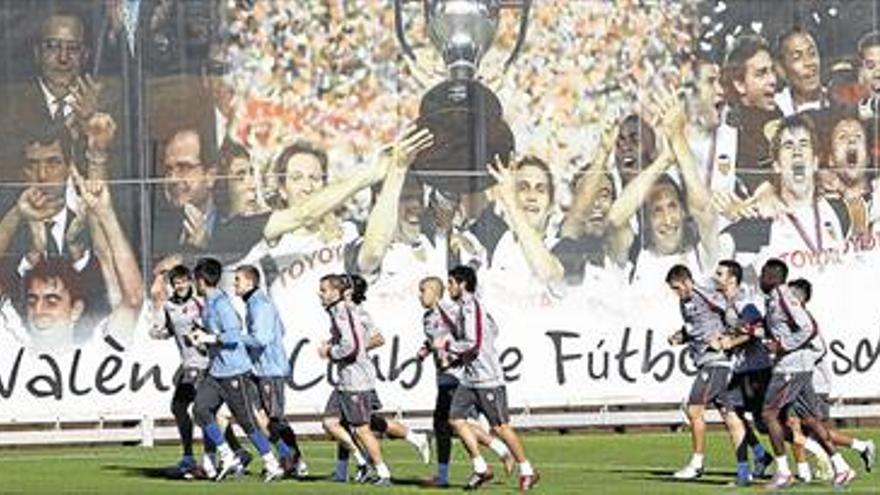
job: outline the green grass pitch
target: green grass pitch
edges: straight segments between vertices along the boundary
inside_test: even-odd
[[[155,448],[125,447],[64,447],[0,450],[0,494],[72,493],[87,494],[258,494],[415,493],[442,493],[418,487],[419,481],[433,474],[435,465],[423,465],[412,449],[402,441],[384,442],[387,461],[393,472],[395,487],[385,489],[353,484],[339,484],[328,481],[336,448],[327,441],[305,441],[303,445],[312,474],[306,481],[286,480],[265,485],[259,478],[260,461],[255,460],[248,477],[221,482],[169,480],[161,477],[162,469],[177,462],[179,447],[169,445]],[[579,435],[532,434],[523,436],[527,451],[542,478],[536,490],[540,493],[567,493],[660,495],[665,494],[729,494],[766,493],[761,484],[747,490],[733,487],[734,462],[727,438],[720,432],[712,432],[708,441],[707,474],[696,482],[674,482],[670,475],[689,459],[689,434],[685,431],[677,433],[599,433]],[[843,454],[860,475],[844,493],[880,494],[880,474],[865,472],[860,460],[851,450]],[[506,479],[498,461],[488,451],[485,456],[495,469],[496,480],[482,490],[491,493],[516,491],[516,479]],[[470,470],[459,444],[455,444],[452,479],[456,492]],[[831,493],[828,482],[815,482],[808,485],[797,485],[786,493]],[[855,432],[880,444],[880,429],[863,429]]]

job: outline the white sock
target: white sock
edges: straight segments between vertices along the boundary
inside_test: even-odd
[[[704,454],[700,453],[694,453],[690,462],[690,466],[694,467],[695,468],[701,468],[703,467],[704,459]]]
[[[791,475],[791,472],[789,467],[788,462],[787,456],[783,455],[779,456],[775,459],[777,466],[777,472],[782,474]]]
[[[489,444],[489,447],[497,456],[502,458],[510,455],[510,451],[504,442],[497,438],[493,437]]]
[[[828,456],[824,449],[816,440],[811,437],[807,437],[804,446],[806,450],[820,459],[828,459]]]
[[[390,470],[384,462],[382,462],[375,465],[376,472],[380,479],[386,479],[391,477]]]
[[[835,473],[845,472],[849,470],[850,468],[840,453],[836,453],[831,456],[831,462],[834,469]]]
[[[406,442],[407,442],[414,446],[419,447],[421,444],[421,434],[413,432],[412,430],[408,430],[404,438]]]
[[[483,457],[478,455],[478,456],[473,458],[472,461],[474,469],[474,472],[479,473],[485,473],[488,469],[485,459]]]
[[[521,476],[533,476],[534,472],[532,466],[528,460],[527,460],[519,464],[519,470]]]
[[[216,462],[212,454],[205,453],[202,458],[202,465],[204,469],[209,471],[216,469]]]
[[[262,457],[263,461],[266,466],[278,466],[278,461],[274,454],[272,452],[268,452],[268,453],[263,455]]]
[[[359,449],[355,449],[353,452],[356,462],[358,466],[363,466],[367,464],[367,460],[366,459],[360,451]]]
[[[868,447],[868,443],[862,440],[854,438],[852,444],[851,448],[859,452],[864,452]]]
[[[812,481],[812,475],[809,464],[805,462],[798,462],[797,467],[798,475],[803,481],[808,482]]]

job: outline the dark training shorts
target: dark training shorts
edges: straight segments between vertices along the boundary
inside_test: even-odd
[[[733,408],[729,398],[728,387],[730,382],[731,372],[729,368],[721,366],[708,366],[699,370],[691,388],[688,400],[688,405],[697,405],[706,406],[712,404],[719,408]]]
[[[259,400],[262,407],[269,419],[283,419],[285,415],[285,380],[281,377],[255,377],[256,385],[259,392]]]
[[[491,427],[495,427],[510,422],[506,392],[506,388],[502,386],[491,388],[472,388],[460,386],[455,389],[452,399],[449,416],[452,419],[462,419],[473,418],[475,410],[484,415]]]
[[[782,411],[787,408],[792,410],[800,417],[808,417],[819,418],[820,411],[819,401],[814,390],[812,383],[813,378],[811,372],[796,372],[792,373],[773,373],[766,396],[765,410],[772,409]]]
[[[334,390],[331,394],[325,407],[324,416],[338,417],[354,427],[362,426],[369,423],[376,397],[375,398],[372,391],[346,391]]]
[[[246,374],[223,378],[217,378],[207,375],[198,385],[194,408],[197,421],[201,427],[213,422],[217,411],[222,404],[226,403],[236,420],[248,434],[257,429],[257,423],[255,417],[258,393],[252,377]]]

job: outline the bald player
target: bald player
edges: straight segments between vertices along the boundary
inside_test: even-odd
[[[444,293],[444,282],[438,277],[431,276],[421,280],[419,284],[419,300],[425,311],[423,318],[423,327],[426,343],[418,350],[418,357],[423,360],[432,354],[436,369],[437,393],[433,417],[433,423],[437,448],[437,475],[426,483],[431,486],[446,487],[449,483],[449,464],[451,456],[451,441],[453,432],[449,420],[450,408],[453,396],[461,380],[463,369],[446,351],[431,348],[431,343],[436,339],[448,336],[455,325],[450,317],[456,310],[447,306],[442,300]],[[479,443],[495,452],[504,463],[505,471],[509,474],[513,472],[515,462],[508,448],[501,440],[493,437],[481,427],[473,425],[472,429]]]

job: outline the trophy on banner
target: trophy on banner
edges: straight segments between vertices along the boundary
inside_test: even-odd
[[[475,79],[482,59],[493,43],[498,30],[501,9],[520,10],[520,20],[517,40],[504,66],[505,70],[515,61],[524,44],[532,0],[399,0],[395,0],[395,29],[403,53],[415,62],[416,56],[405,36],[402,6],[409,1],[417,1],[423,4],[424,16],[431,42],[441,55],[448,72],[447,80],[430,89],[421,101],[417,126],[428,128],[434,136],[434,145],[417,156],[413,166],[423,180],[449,198],[457,197],[461,193],[482,191],[490,185],[492,180],[485,168],[496,154],[506,161],[515,148],[514,136],[503,118],[503,111],[498,97],[488,88]]]

